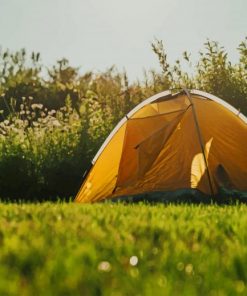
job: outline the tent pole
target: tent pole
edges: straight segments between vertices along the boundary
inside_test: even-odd
[[[204,163],[205,163],[208,180],[211,193],[212,196],[214,196],[214,192],[211,178],[210,174],[206,157],[204,149],[204,142],[202,137],[200,128],[196,112],[195,107],[190,94],[187,88],[182,88],[189,100],[191,104],[192,108],[193,115],[195,123],[198,136],[201,148],[203,155]]]

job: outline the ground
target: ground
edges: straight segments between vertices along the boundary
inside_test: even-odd
[[[67,203],[17,204],[1,203],[0,211],[0,295],[165,295],[228,295],[247,294],[247,272],[247,206],[241,205],[230,206],[198,205],[154,205],[140,204],[134,205],[112,204],[100,204],[88,205]]]

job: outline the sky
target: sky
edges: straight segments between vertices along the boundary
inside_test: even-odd
[[[186,49],[191,54],[192,60],[196,61],[199,50],[203,49],[203,44],[207,39],[216,40],[229,51],[229,56],[233,62],[237,61],[238,54],[236,49],[238,45],[247,35],[247,0],[0,0],[0,45],[3,49],[18,50],[25,47],[29,52],[40,52],[44,64],[50,66],[54,64],[56,60],[66,57],[73,66],[80,66],[82,72],[90,70],[103,71],[114,64],[121,70],[126,69],[131,81],[143,77],[143,70],[153,68],[158,69],[158,62],[152,50],[150,45],[154,38],[163,40],[170,62],[180,58]]]

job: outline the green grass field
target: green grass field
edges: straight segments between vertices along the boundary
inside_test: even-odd
[[[217,206],[170,205],[166,206],[158,205],[153,206],[142,204],[137,205],[107,204],[86,205],[69,203],[17,204],[2,204],[0,206],[0,295],[191,295],[234,295],[247,293],[247,206],[242,205],[221,207]]]

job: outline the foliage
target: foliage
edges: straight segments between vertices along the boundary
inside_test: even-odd
[[[245,295],[247,280],[246,270],[247,252],[246,206],[241,205],[231,207],[174,205],[164,206],[160,205],[150,206],[143,204],[127,206],[120,204],[81,205],[69,203],[45,203],[41,204],[1,204],[0,209],[0,272],[1,276],[0,287],[0,295],[140,295]]]
[[[0,50],[0,196],[4,198],[48,199],[54,199],[58,196],[68,198],[76,193],[80,185],[84,171],[89,165],[92,158],[104,140],[119,120],[130,110],[141,101],[150,96],[165,89],[186,87],[202,89],[225,99],[247,115],[247,38],[239,45],[240,61],[234,65],[229,61],[226,51],[216,42],[207,41],[197,64],[193,66],[188,53],[183,52],[183,61],[177,60],[174,65],[170,65],[167,60],[167,56],[163,42],[156,39],[152,44],[152,49],[158,58],[162,71],[158,72],[153,70],[146,72],[143,80],[130,83],[125,72],[121,73],[114,67],[109,68],[105,72],[97,73],[90,72],[81,74],[79,69],[71,66],[67,59],[61,59],[52,67],[47,69],[42,64],[40,53],[32,53],[30,58],[24,49],[14,53],[7,50]],[[193,71],[184,71],[182,65],[185,61]]]
[[[192,74],[182,70],[181,61],[177,60],[175,64],[171,66],[167,61],[167,56],[162,41],[156,40],[152,45],[153,50],[158,57],[160,65],[161,66],[163,75],[169,80],[172,88],[178,88],[185,87],[191,89],[193,88],[202,90],[213,94],[222,98],[241,111],[242,113],[247,114],[247,38],[239,45],[238,49],[240,57],[238,63],[234,65],[229,61],[227,53],[224,48],[219,46],[218,42],[208,41],[204,44],[204,50],[200,52],[200,58],[195,67],[193,67],[190,59],[190,55],[186,52],[183,53],[183,59],[188,63],[190,68],[193,68]]]

